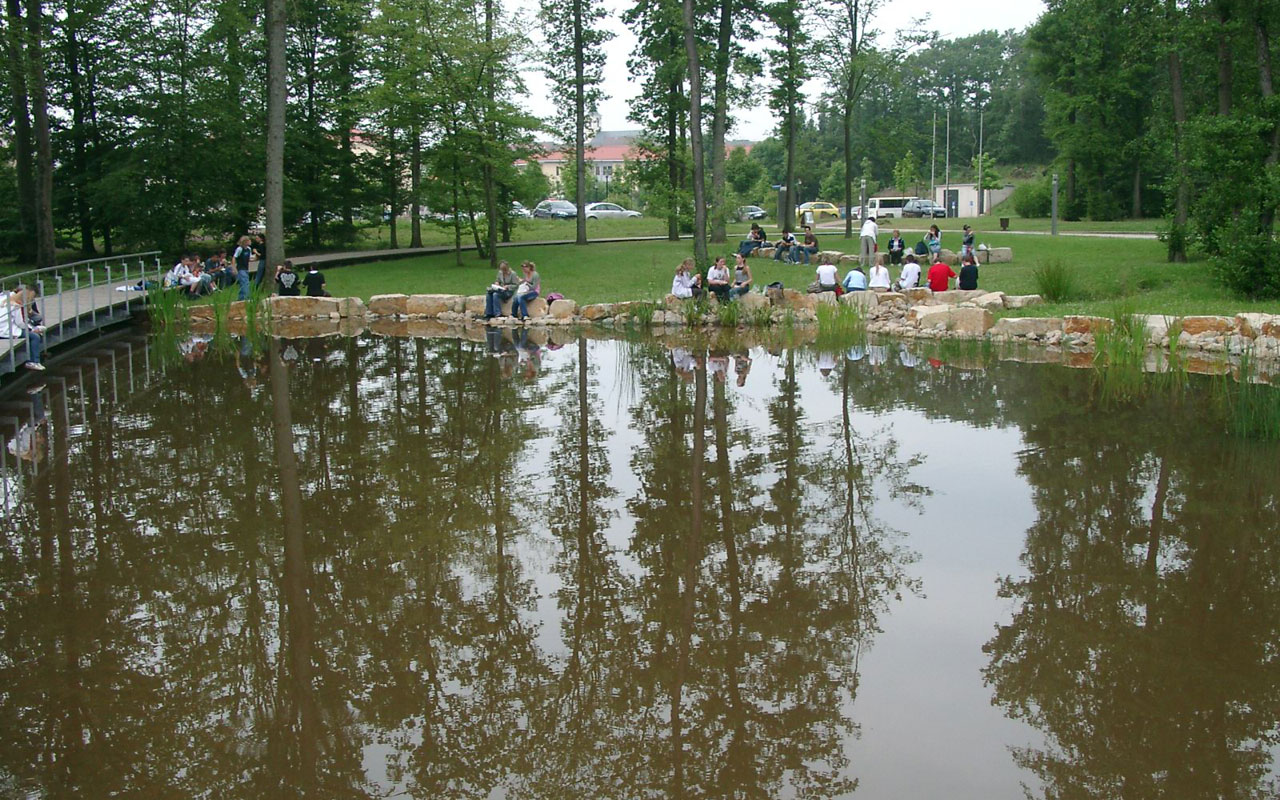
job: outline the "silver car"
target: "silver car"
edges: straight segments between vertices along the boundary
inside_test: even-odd
[[[640,212],[626,209],[616,204],[605,202],[587,204],[584,209],[586,218],[591,219],[620,218],[633,218],[642,216]]]

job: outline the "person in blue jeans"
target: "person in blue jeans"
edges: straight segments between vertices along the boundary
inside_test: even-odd
[[[784,229],[780,239],[775,244],[774,261],[781,261],[785,258],[789,263],[798,263],[794,250],[797,245],[796,239],[790,230]]]
[[[41,372],[45,369],[41,362],[44,345],[43,335],[45,328],[41,325],[30,323],[34,313],[36,294],[35,289],[20,286],[16,291],[9,293],[0,293],[0,337],[12,339],[26,339],[26,356],[24,367]]]
[[[803,226],[804,234],[803,243],[794,249],[792,260],[796,261],[795,253],[797,252],[803,256],[803,263],[808,266],[811,255],[816,255],[819,251],[818,242],[809,225]]]
[[[253,253],[250,237],[246,235],[240,238],[233,255],[234,275],[235,280],[238,285],[238,300],[243,301],[248,299],[250,292],[250,281],[249,266]]]
[[[500,261],[496,280],[486,291],[486,298],[484,318],[489,319],[501,316],[503,303],[512,297],[520,281],[519,276],[511,269],[506,261]]]
[[[523,319],[529,317],[528,303],[540,296],[540,277],[536,270],[536,265],[531,261],[524,261],[521,266],[524,274],[524,279],[521,285],[517,287],[514,304],[513,313],[515,317]]]

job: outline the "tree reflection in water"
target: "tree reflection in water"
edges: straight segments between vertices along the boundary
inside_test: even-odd
[[[1032,485],[1039,519],[1027,533],[1022,560],[1027,575],[1003,580],[1000,592],[1018,603],[1012,620],[985,647],[991,659],[985,675],[1005,711],[1029,721],[1048,736],[1049,746],[1015,749],[1014,760],[1041,780],[1045,798],[1244,798],[1276,796],[1272,750],[1280,739],[1280,679],[1275,644],[1280,638],[1280,552],[1276,536],[1280,519],[1275,445],[1225,440],[1200,422],[1209,414],[1195,395],[1173,409],[1167,396],[1158,395],[1108,414],[1091,413],[1087,387],[1047,372],[1043,385],[1029,389],[1022,470]]]
[[[458,339],[369,339],[281,341],[192,362],[174,359],[160,388],[107,410],[80,429],[61,423],[70,392],[52,392],[52,456],[1,551],[0,783],[45,794],[356,797],[399,791],[418,797],[485,797],[497,789],[532,797],[712,797],[838,796],[856,786],[849,760],[858,653],[869,644],[889,600],[909,585],[910,555],[874,514],[874,497],[913,495],[892,437],[855,430],[847,379],[841,418],[815,426],[799,396],[805,352],[789,350],[761,417],[751,395],[728,386],[699,346],[691,370],[676,370],[666,349],[653,343],[573,341],[535,380],[512,380],[485,348]],[[609,417],[605,379],[621,358],[636,390]],[[625,432],[631,464],[609,460],[610,445]]]

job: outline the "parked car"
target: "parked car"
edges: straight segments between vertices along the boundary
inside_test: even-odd
[[[739,221],[750,221],[761,220],[767,218],[768,214],[763,208],[753,205],[740,206],[736,210],[736,216]]]
[[[946,216],[945,208],[928,199],[914,199],[907,202],[902,208],[901,215],[905,218],[942,218]]]
[[[834,204],[826,202],[815,201],[802,204],[797,207],[796,214],[798,221],[803,221],[805,217],[806,212],[812,212],[814,221],[819,222],[825,219],[836,219],[840,218],[840,213],[838,208]]]
[[[631,218],[642,217],[641,213],[633,210],[626,209],[616,204],[605,202],[587,204],[584,208],[586,219],[623,218]]]
[[[511,208],[509,216],[513,218],[530,218],[534,215],[518,201],[512,201]]]
[[[545,200],[537,205],[533,212],[533,217],[538,218],[571,219],[577,217],[577,207],[572,203],[561,200]]]

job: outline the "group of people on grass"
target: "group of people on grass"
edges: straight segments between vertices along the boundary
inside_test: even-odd
[[[748,236],[739,244],[738,253],[745,258],[764,248],[774,247],[773,260],[797,264],[809,264],[811,257],[819,252],[818,240],[809,225],[802,226],[802,240],[798,241],[789,228],[784,228],[777,241],[770,243],[759,223],[752,223]],[[859,234],[859,259],[864,266],[869,266],[878,250],[879,227],[876,217],[869,217],[862,224]],[[912,249],[918,258],[929,256],[936,259],[942,249],[942,232],[934,223]],[[901,264],[908,249],[899,230],[895,229],[889,242],[888,253],[892,265]],[[962,228],[961,258],[972,257],[976,264],[975,232],[966,224]]]
[[[260,289],[265,285],[268,273],[272,274],[275,293],[284,296],[300,296],[305,287],[307,296],[327,297],[324,276],[313,264],[303,276],[296,272],[291,261],[285,260],[270,271],[267,266],[265,239],[260,235],[253,239],[247,235],[240,238],[230,259],[225,248],[220,249],[202,260],[194,251],[187,251],[164,277],[163,286],[178,288],[193,297],[209,294],[221,288],[238,287],[238,300],[247,300],[254,284]]]
[[[841,282],[836,265],[830,264],[821,265],[817,268],[814,281],[808,288],[809,293],[835,292],[838,296],[848,292],[863,291],[902,291],[920,286],[922,275],[926,285],[934,292],[948,291],[952,279],[958,280],[957,288],[963,290],[977,290],[979,272],[975,257],[966,254],[958,274],[940,258],[936,258],[927,273],[923,273],[915,252],[908,252],[903,257],[898,279],[892,282],[889,270],[885,265],[871,264],[868,275],[861,264],[854,265]]]
[[[740,252],[735,255],[735,266],[731,274],[724,256],[718,256],[707,272],[705,282],[701,273],[696,271],[694,259],[688,257],[677,267],[672,284],[671,294],[680,299],[698,299],[706,295],[715,295],[720,302],[729,302],[751,291],[753,277],[745,255]]]

